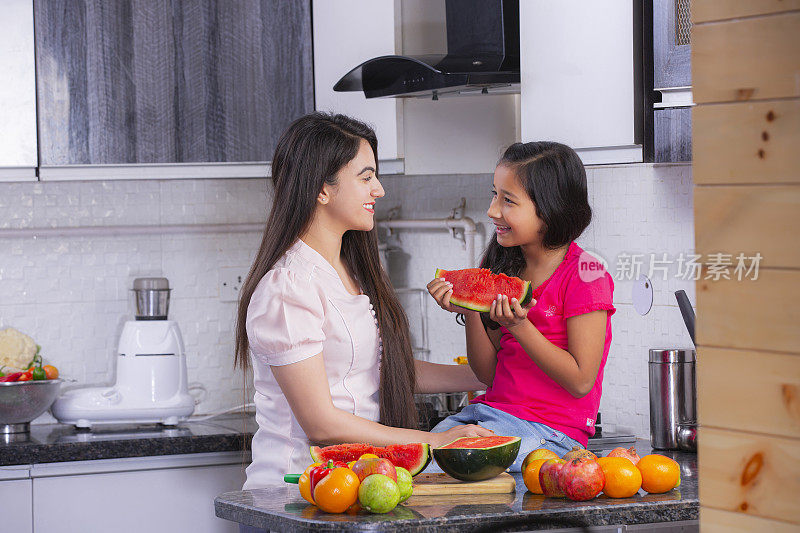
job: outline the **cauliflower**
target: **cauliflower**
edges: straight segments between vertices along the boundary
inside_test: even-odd
[[[0,366],[12,367],[19,369],[23,369],[27,368],[37,351],[37,346],[31,337],[13,328],[6,328],[0,332]]]

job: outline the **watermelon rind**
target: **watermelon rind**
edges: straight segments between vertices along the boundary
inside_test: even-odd
[[[478,312],[487,313],[490,311],[491,301],[485,304],[478,302],[466,300],[454,295],[450,297],[450,303],[459,307]],[[516,295],[507,295],[513,298],[517,298],[521,307],[525,307],[531,302],[533,295],[533,290],[529,281],[521,280],[523,283],[522,294],[518,296]],[[444,278],[449,271],[443,269],[437,268],[435,274],[435,278]]]
[[[430,445],[426,443],[411,443],[390,445],[386,447],[377,447],[366,444],[346,444],[329,446],[322,448],[318,446],[311,446],[309,449],[311,457],[314,462],[325,462],[330,459],[347,463],[356,459],[364,453],[372,453],[382,458],[386,458],[409,471],[410,475],[415,476],[424,470],[431,461]],[[395,453],[401,453],[405,449],[411,449],[417,451],[419,458],[416,462],[398,461]]]
[[[521,441],[521,437],[511,437],[508,442],[485,448],[450,448],[442,447],[433,449],[433,458],[443,471],[452,477],[464,481],[481,481],[493,478],[500,474],[513,464],[519,452]],[[444,446],[452,445],[454,441]]]

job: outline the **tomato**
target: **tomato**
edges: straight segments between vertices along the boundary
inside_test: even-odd
[[[326,512],[331,513],[343,513],[358,500],[358,489],[360,484],[358,476],[352,471],[345,467],[337,467],[317,483],[313,490],[313,497],[317,507]]]
[[[30,372],[23,372],[17,379],[18,382],[29,381],[32,379],[32,373]]]
[[[46,375],[46,379],[57,379],[59,376],[59,372],[57,368],[51,365],[44,365],[43,369]]]

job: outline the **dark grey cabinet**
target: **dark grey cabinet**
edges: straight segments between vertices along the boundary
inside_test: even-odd
[[[654,87],[656,91],[660,91],[664,99],[682,94],[688,99],[691,94],[691,33],[690,0],[654,0],[653,5],[653,43]],[[654,110],[654,161],[661,162],[690,161],[692,156],[691,147],[691,108],[688,101],[681,102],[679,97],[674,105],[667,103],[661,105],[657,104]]]
[[[296,118],[314,109],[310,1],[296,0],[34,0],[40,165],[44,166],[65,165],[208,163],[270,161],[279,134]]]

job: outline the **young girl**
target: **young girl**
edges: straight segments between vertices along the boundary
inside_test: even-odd
[[[240,296],[236,334],[236,365],[246,370],[253,364],[257,429],[252,441],[252,463],[247,469],[246,489],[282,483],[283,473],[300,473],[312,462],[308,444],[337,444],[345,442],[366,442],[381,446],[396,443],[427,442],[437,447],[461,436],[485,436],[492,432],[475,425],[452,425],[444,434],[418,431],[413,393],[467,390],[482,386],[469,368],[416,361],[412,357],[407,319],[379,262],[374,215],[375,202],[385,194],[377,176],[377,141],[372,128],[345,116],[314,113],[296,120],[280,138],[272,163],[274,199],[262,242]]]
[[[507,149],[495,170],[491,203],[487,214],[497,228],[480,266],[530,281],[534,289],[531,305],[523,309],[517,299],[498,294],[486,316],[450,305],[451,285],[440,278],[428,283],[428,290],[444,310],[466,314],[467,358],[477,377],[488,386],[484,395],[478,397],[459,413],[441,422],[433,431],[443,431],[459,423],[477,423],[500,434],[523,437],[519,456],[512,468],[518,469],[527,453],[537,448],[549,448],[562,456],[574,446],[586,446],[588,437],[594,434],[594,425],[601,396],[603,373],[611,340],[611,316],[614,312],[612,279],[602,266],[574,242],[591,222],[591,209],[588,203],[585,171],[579,157],[570,147],[552,142],[516,143]]]

